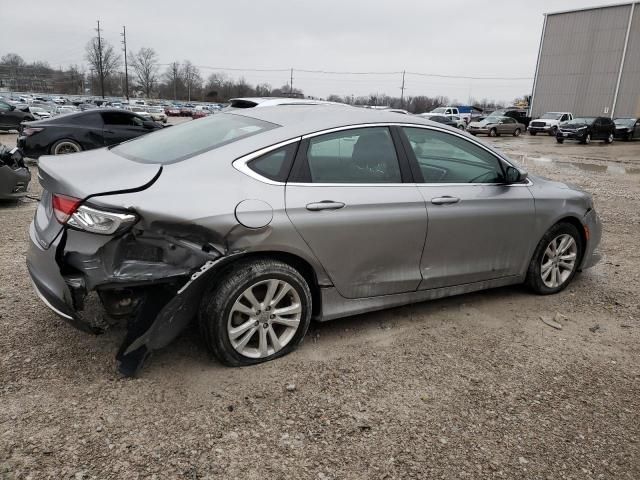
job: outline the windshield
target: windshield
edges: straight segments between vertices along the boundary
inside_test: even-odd
[[[171,164],[256,134],[281,126],[253,118],[230,114],[210,116],[196,122],[191,122],[158,131],[121,144],[113,148],[112,152],[131,160],[143,163],[164,164]]]
[[[539,118],[544,119],[548,119],[557,120],[561,118],[562,114],[562,113],[549,112],[544,114]]]
[[[615,124],[620,126],[633,127],[636,121],[634,118],[619,118],[614,120]]]
[[[429,112],[432,113],[445,113],[446,111],[446,107],[439,107]]]
[[[593,117],[577,117],[579,118],[574,118],[574,119],[567,123],[567,125],[585,125],[593,123],[596,119]]]
[[[162,113],[165,111],[161,108],[155,107],[153,108],[148,108],[148,112],[153,113]]]

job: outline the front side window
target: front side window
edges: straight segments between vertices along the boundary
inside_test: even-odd
[[[9,104],[0,101],[0,111],[10,111],[11,109]]]
[[[406,127],[404,131],[407,136],[423,177],[423,183],[504,183],[504,174],[499,161],[494,155],[475,144],[461,137],[437,131],[426,129]]]
[[[503,122],[503,123],[508,124],[515,124],[516,122],[516,120],[510,117],[504,117]]]
[[[387,127],[372,127],[341,131],[315,137],[310,139],[307,155],[310,176],[313,183],[402,183],[398,160],[390,132]]]
[[[279,125],[254,118],[228,113],[204,118],[200,120],[166,128],[157,131],[152,134],[142,136],[113,148],[113,152],[131,160],[144,163],[165,164],[174,163],[239,140],[279,127]]]

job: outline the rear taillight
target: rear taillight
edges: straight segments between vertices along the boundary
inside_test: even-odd
[[[76,210],[81,202],[81,199],[59,194],[52,194],[52,205],[55,217],[61,224],[65,224]]]
[[[108,235],[125,231],[134,224],[138,219],[137,215],[127,212],[106,211],[85,205],[81,205],[82,200],[77,198],[58,194],[54,194],[52,197],[53,210],[57,220],[62,224],[80,230],[92,233]]]
[[[36,127],[25,127],[27,128],[23,128],[22,133],[25,136],[30,136],[43,130],[44,130],[44,128]]]

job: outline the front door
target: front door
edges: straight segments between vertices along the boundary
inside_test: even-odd
[[[408,169],[405,157],[397,153],[389,127],[357,128],[314,136],[302,142],[293,175],[286,187],[286,208],[289,218],[326,270],[338,292],[345,298],[359,298],[415,291],[421,282],[420,263],[427,227],[427,216],[424,200],[414,183],[402,183],[407,179]]]
[[[423,280],[419,288],[426,289],[465,284],[519,274],[526,268],[537,241],[533,236],[535,213],[533,197],[525,184],[505,185],[501,160],[494,154],[476,143],[461,136],[431,129],[404,127],[407,149],[415,156],[409,159],[414,163],[414,177],[418,178],[418,187],[426,202],[428,214],[428,231],[421,263]]]
[[[110,111],[101,113],[104,121],[104,141],[106,146],[117,144],[144,134],[150,132],[144,126],[144,121],[141,117],[125,111],[119,112]]]

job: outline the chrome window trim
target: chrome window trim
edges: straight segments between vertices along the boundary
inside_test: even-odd
[[[247,164],[252,160],[271,151],[296,142],[322,135],[346,130],[375,127],[389,127],[393,126],[415,128],[420,128],[442,132],[459,137],[476,145],[510,166],[517,168],[510,160],[499,153],[488,148],[472,136],[461,133],[456,129],[452,130],[430,125],[395,122],[382,122],[378,123],[371,123],[355,124],[322,130],[293,138],[261,149],[236,159],[232,164],[235,169],[250,177],[267,184],[281,186],[289,185],[294,186],[362,186],[369,187],[374,186],[378,187],[389,186],[503,186],[532,186],[533,182],[528,177],[526,183],[516,184],[484,183],[416,183],[412,182],[404,183],[331,183],[279,182],[271,180],[250,169]]]
[[[285,146],[301,141],[302,137],[299,136],[294,138],[268,146],[238,158],[232,162],[232,165],[235,169],[248,176],[263,183],[279,186],[285,186],[286,182],[275,181],[263,176],[251,169],[248,165],[249,162],[254,159]]]

